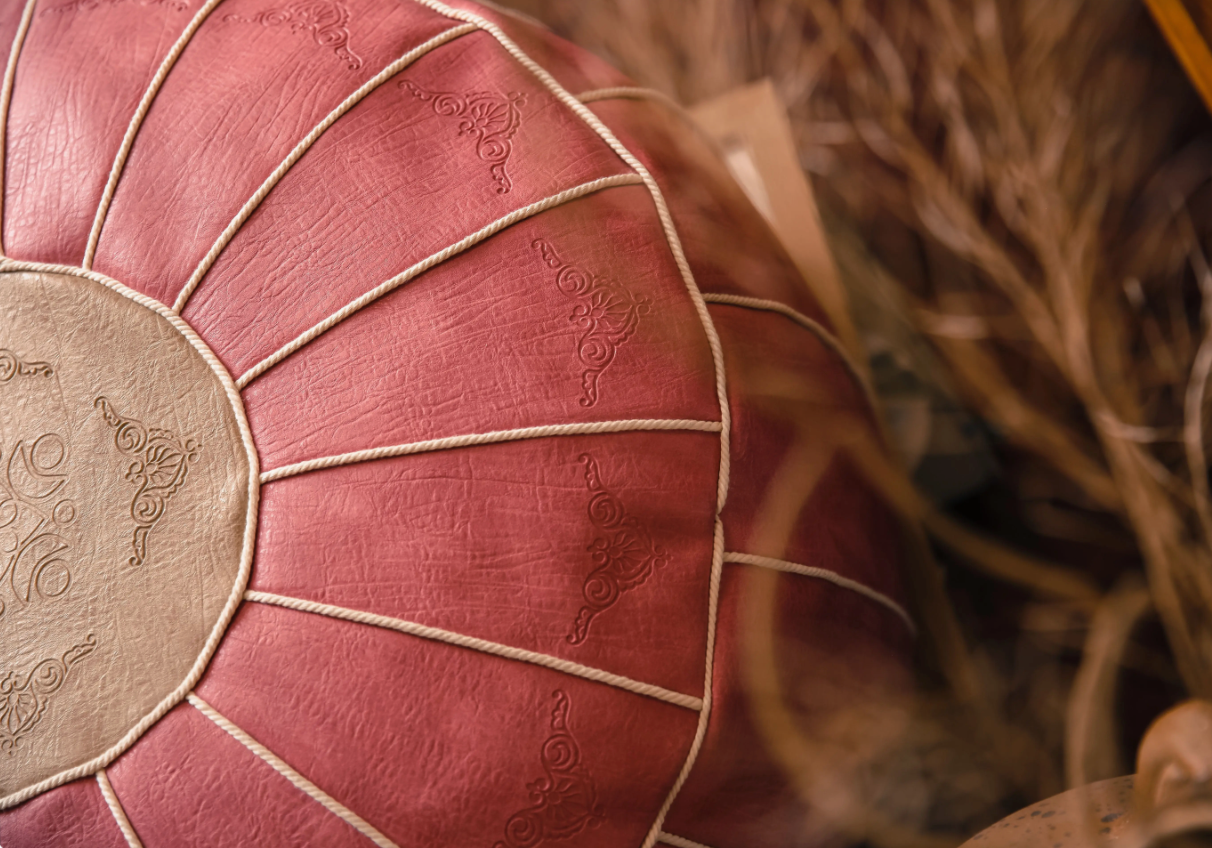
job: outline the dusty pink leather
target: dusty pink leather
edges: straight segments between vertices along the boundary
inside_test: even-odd
[[[563,436],[430,452],[306,473],[264,485],[251,589],[385,615],[581,664],[702,699],[721,444],[717,433],[680,430]],[[626,847],[643,845],[690,754],[700,712],[558,671],[373,626],[245,602],[196,690],[202,699],[398,846]],[[376,300],[249,384],[242,394],[264,470],[350,451],[522,427],[635,419],[721,420],[710,344],[645,186],[606,188],[519,222]],[[389,79],[324,133],[260,205],[210,269],[182,313],[236,377],[311,326],[394,275],[514,210],[590,181],[633,170],[486,31],[456,37]],[[337,104],[400,55],[460,23],[411,0],[224,0],[195,33],[148,112],[119,182],[96,252],[95,269],[170,305],[231,218],[292,148]],[[896,523],[855,469],[834,453],[840,428],[872,427],[864,398],[836,357],[801,325],[776,313],[712,302],[707,311],[722,343],[732,425],[724,549],[826,568],[903,602]],[[39,0],[17,69],[8,127],[3,236],[10,257],[79,265],[107,177],[131,115],[162,58],[199,8],[202,0]],[[107,769],[117,797],[146,848],[370,845],[367,838],[312,800],[187,702],[172,710]],[[699,290],[774,300],[822,322],[822,313],[776,240],[701,140],[660,103],[606,99],[590,107],[652,172],[666,195]],[[738,603],[757,565],[724,564],[705,742],[661,829],[712,848],[819,845],[825,838],[763,747],[743,689]],[[788,689],[798,708],[824,724],[851,704],[905,686],[911,636],[888,608],[820,579],[782,574],[778,615]],[[93,779],[50,791],[0,815],[2,848],[126,845]],[[794,438],[793,420],[806,421],[824,469],[787,547],[773,550],[756,537],[757,511]],[[584,620],[586,583],[599,557],[613,556],[590,507],[600,495],[624,510],[640,549],[660,552],[650,575]],[[600,61],[533,26],[464,0],[452,5],[486,16],[573,93],[631,83]],[[435,108],[434,94],[482,95],[519,117],[503,169],[494,170],[460,120]],[[591,368],[577,350],[586,331],[576,315],[603,327],[625,315],[630,329],[609,337],[603,367]],[[543,752],[570,736],[579,765],[553,774]],[[0,2],[0,44],[11,44],[23,4]],[[770,389],[771,366],[798,386],[793,399]],[[306,9],[337,15],[341,26],[309,29]],[[594,281],[590,294],[561,287],[561,271]],[[524,840],[510,822],[540,822]]]

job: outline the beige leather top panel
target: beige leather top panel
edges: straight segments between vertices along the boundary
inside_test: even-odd
[[[0,799],[111,753],[128,734],[187,681],[239,586],[250,491],[250,463],[233,406],[217,374],[169,320],[107,287],[82,277],[43,273],[0,272]]]

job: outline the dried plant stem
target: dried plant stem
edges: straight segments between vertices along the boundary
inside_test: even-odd
[[[1119,668],[1133,627],[1149,607],[1149,594],[1144,588],[1131,581],[1110,594],[1102,603],[1093,618],[1080,667],[1069,697],[1066,720],[1065,753],[1066,781],[1070,789],[1122,774],[1118,743],[1115,738],[1114,690]]]

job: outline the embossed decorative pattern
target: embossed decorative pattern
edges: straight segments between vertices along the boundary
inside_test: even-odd
[[[0,621],[7,611],[7,603],[17,602],[21,607],[37,601],[59,598],[67,591],[72,579],[68,556],[71,546],[63,534],[76,521],[77,513],[75,502],[63,496],[67,478],[68,445],[60,436],[47,433],[30,443],[19,440],[7,455],[0,451],[0,465],[3,469],[3,478],[0,482],[0,559],[4,566],[0,573]]]
[[[126,479],[138,487],[129,511],[136,524],[132,541],[133,554],[128,563],[139,567],[146,560],[148,535],[163,516],[168,501],[185,483],[191,462],[195,461],[202,446],[194,440],[181,441],[169,431],[147,427],[135,419],[121,416],[105,397],[97,397],[94,404],[102,413],[105,420],[115,431],[114,442],[120,451],[137,459],[127,468]]]
[[[567,638],[571,644],[578,645],[586,640],[593,618],[616,604],[622,593],[632,590],[646,582],[655,569],[666,564],[669,558],[653,541],[648,529],[637,519],[629,514],[619,499],[604,487],[597,461],[587,453],[578,457],[585,467],[584,475],[588,489],[593,494],[588,507],[588,516],[599,533],[589,547],[595,567],[585,580],[582,592],[586,602],[577,615],[572,632]]]
[[[488,92],[476,92],[465,95],[429,91],[409,80],[404,80],[399,86],[405,87],[417,98],[432,105],[435,113],[444,117],[459,118],[458,135],[471,137],[475,142],[477,155],[488,164],[499,194],[509,193],[512,189],[512,181],[507,172],[507,165],[513,151],[512,140],[521,125],[521,108],[526,102],[525,94],[515,93],[505,96]]]
[[[610,280],[595,276],[574,265],[564,262],[549,242],[539,239],[532,246],[540,252],[544,263],[557,271],[556,283],[561,292],[579,303],[568,319],[582,331],[576,347],[582,367],[582,406],[591,407],[599,400],[599,378],[615,359],[620,346],[634,334],[641,317],[651,311],[650,301],[644,297],[638,297]]]
[[[567,839],[580,833],[588,826],[601,820],[603,816],[592,776],[582,763],[580,748],[569,727],[570,699],[563,690],[553,692],[555,703],[551,716],[551,736],[544,742],[540,755],[544,776],[526,786],[532,805],[510,816],[505,828],[505,838],[495,843],[493,848],[532,848],[547,839]]]
[[[0,383],[7,383],[17,376],[32,376],[36,375],[49,376],[53,374],[53,370],[49,363],[43,362],[25,362],[10,350],[0,348]]]
[[[11,755],[24,737],[29,734],[41,720],[48,706],[50,697],[62,687],[73,666],[96,649],[96,637],[90,634],[84,643],[73,646],[59,658],[46,659],[39,663],[24,678],[12,671],[0,678],[0,753]]]
[[[331,49],[337,57],[345,61],[350,70],[356,70],[362,67],[363,59],[349,48],[350,34],[347,25],[350,19],[350,11],[345,4],[331,0],[305,0],[300,2],[261,12],[249,18],[236,15],[226,15],[223,20],[230,22],[253,23],[268,27],[288,25],[292,33],[310,31],[317,44]]]

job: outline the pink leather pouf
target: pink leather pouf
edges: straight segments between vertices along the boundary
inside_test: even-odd
[[[764,224],[681,117],[604,65],[535,26],[468,2],[413,0],[5,0],[0,6],[0,44],[13,45],[3,92],[3,254],[0,293],[0,845],[175,848],[305,846],[777,846],[806,844],[810,816],[765,748],[744,685],[741,600],[749,575],[778,573],[777,623],[786,688],[796,710],[823,724],[863,693],[903,682],[912,635],[903,607],[896,522],[835,447],[837,425],[872,427],[863,395],[828,342],[819,308]],[[821,474],[787,545],[762,540],[757,514],[796,437],[806,424]]]

